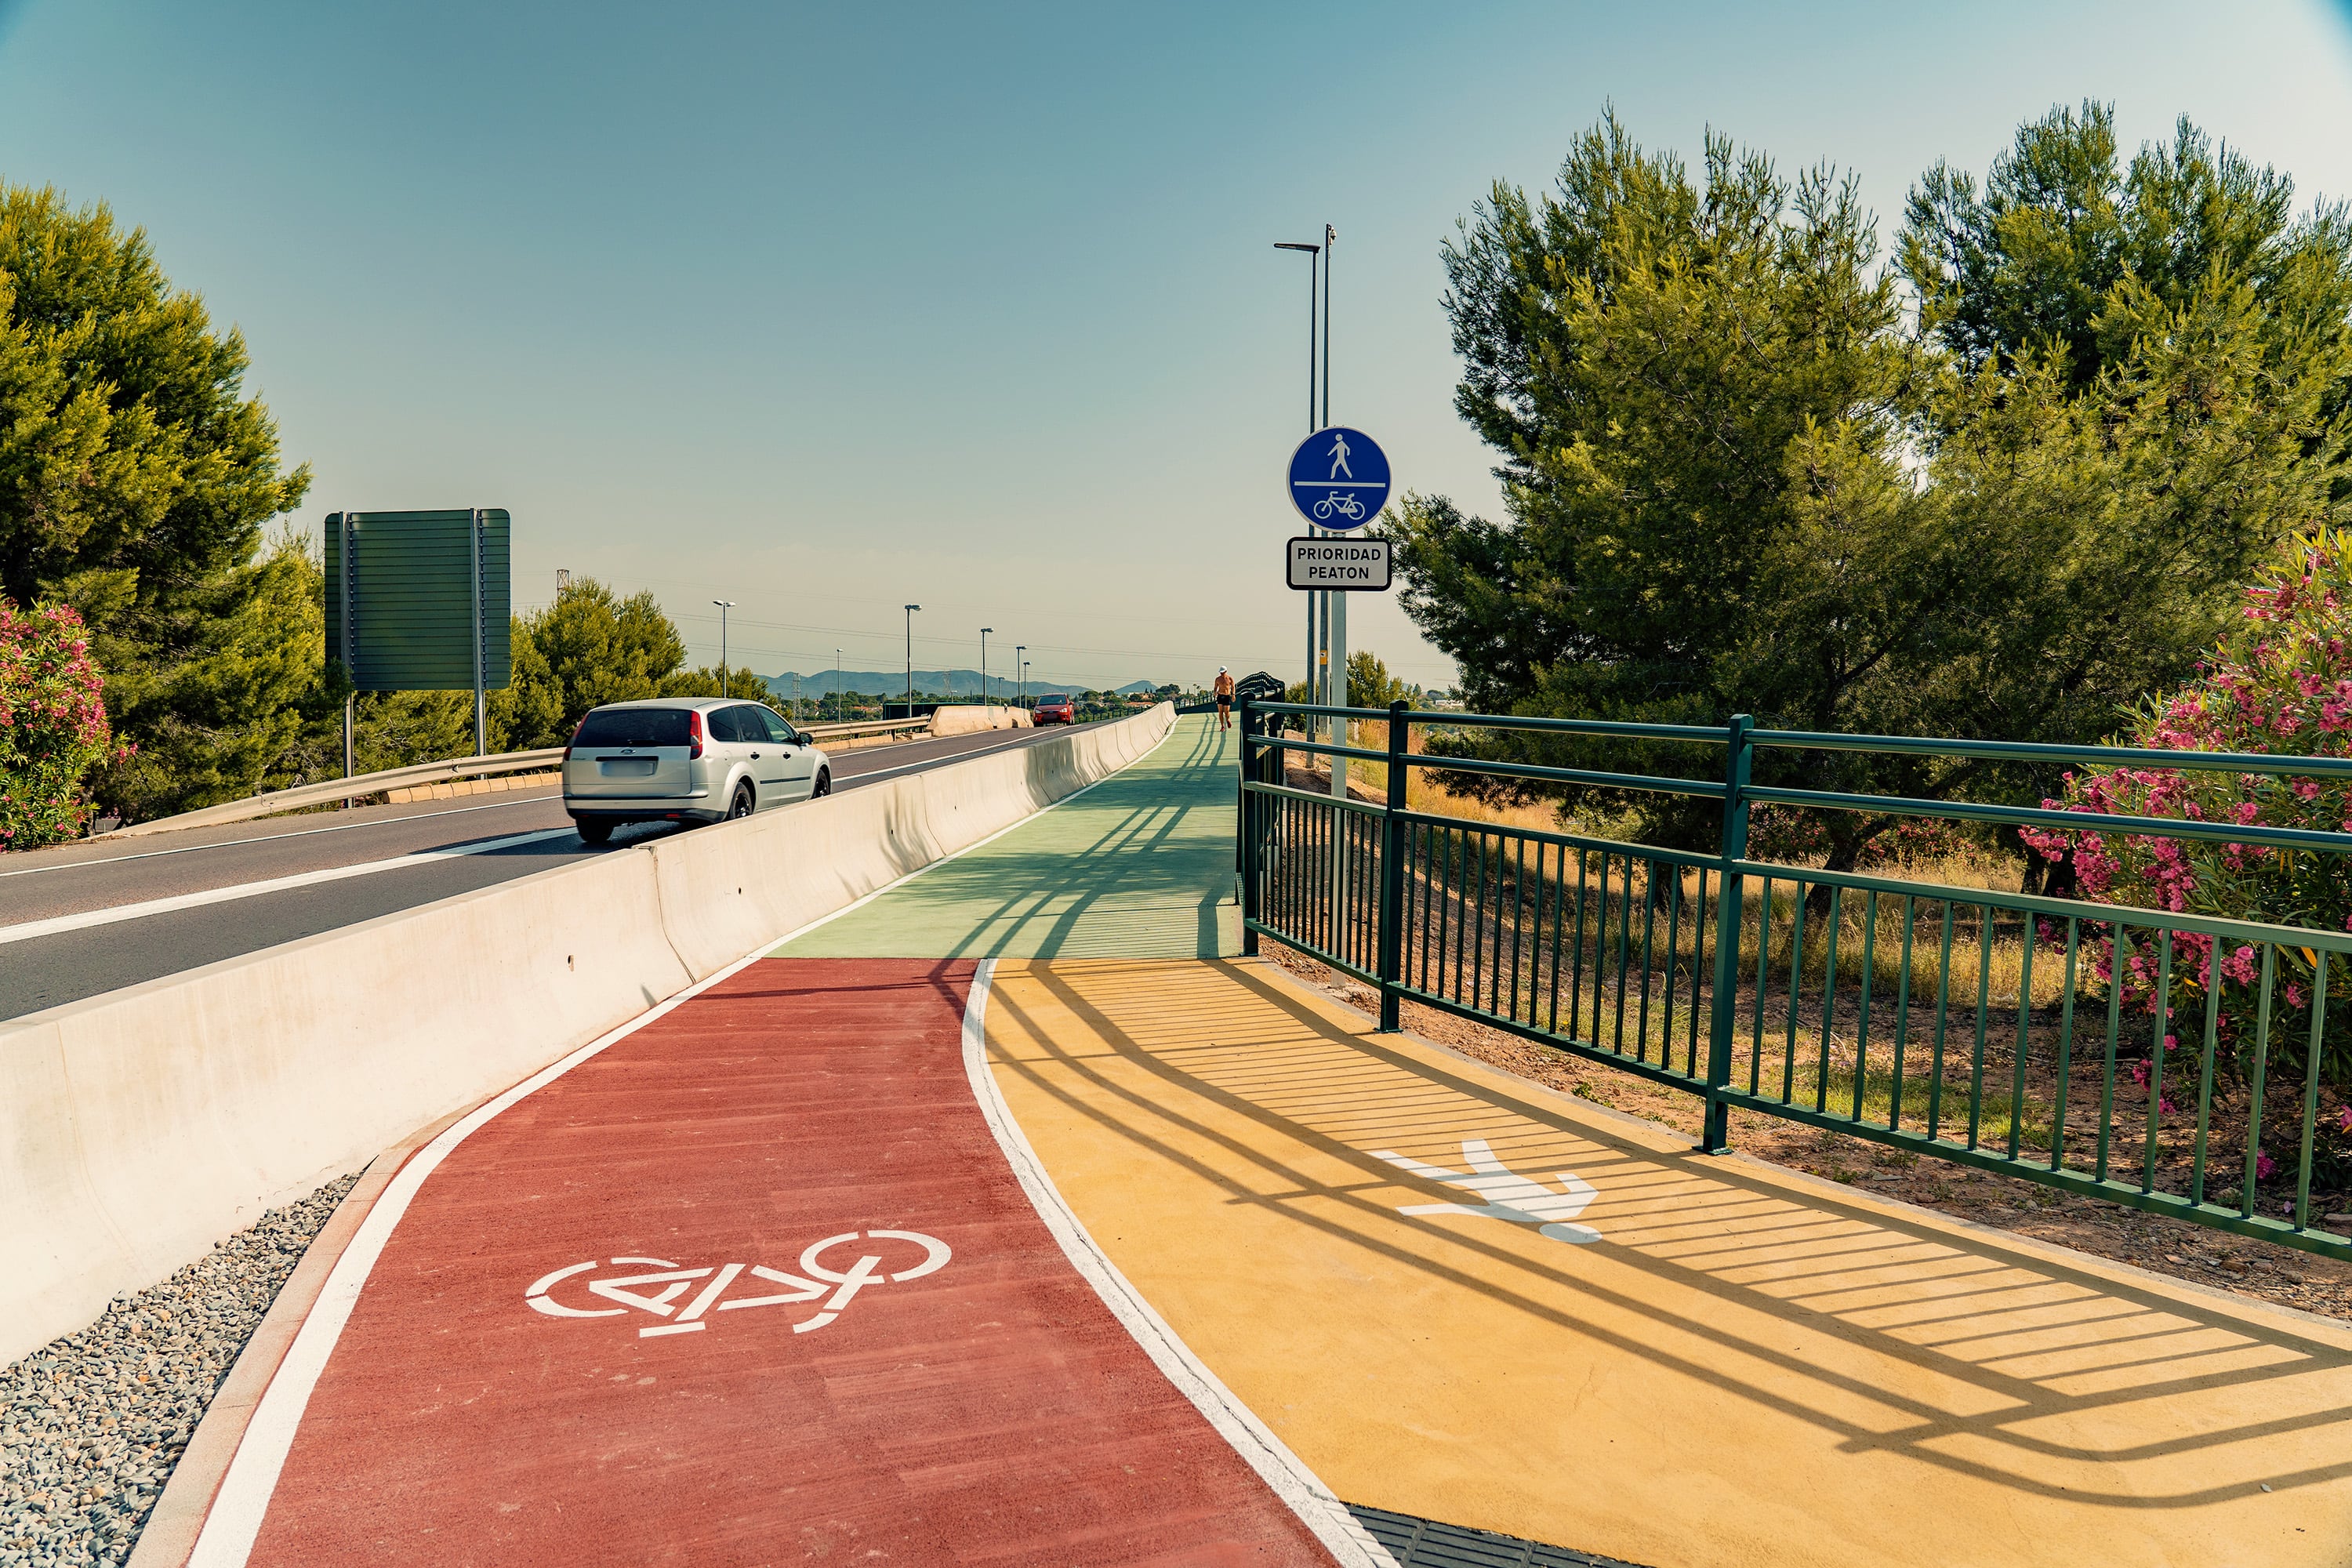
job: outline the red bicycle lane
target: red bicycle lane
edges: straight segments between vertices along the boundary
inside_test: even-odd
[[[770,959],[759,962],[547,1083],[475,1131],[425,1179],[384,1245],[309,1397],[247,1561],[271,1564],[601,1563],[1328,1563],[1315,1536],[1159,1369],[1075,1268],[1023,1192],[971,1095],[961,1050],[971,963]]]

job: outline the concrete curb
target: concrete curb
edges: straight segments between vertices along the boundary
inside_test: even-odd
[[[214,1394],[142,1530],[129,1561],[130,1568],[181,1568],[191,1555],[213,1500],[233,1459],[247,1423],[345,1248],[403,1163],[458,1118],[454,1112],[376,1156],[313,1240]]]
[[[1166,704],[1134,718],[569,866],[0,1025],[0,1246],[17,1264],[0,1289],[0,1363],[88,1322],[115,1292],[152,1285],[272,1206],[310,1193],[424,1125],[492,1095],[766,943],[1115,773],[1165,738],[1175,720]]]

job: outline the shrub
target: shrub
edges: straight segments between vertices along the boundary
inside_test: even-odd
[[[83,620],[71,607],[55,606],[25,611],[0,596],[0,849],[26,848],[75,836],[89,819],[90,808],[83,783],[92,768],[130,756],[131,748],[114,743],[101,697],[102,679],[90,655]]]
[[[2181,689],[2148,700],[2133,715],[2125,742],[2145,748],[2336,758],[2352,756],[2352,532],[2325,529],[2300,537],[2245,595],[2242,616]],[[2071,857],[2081,894],[2093,901],[2335,931],[2352,930],[2352,868],[2339,853],[2085,829],[2024,833],[2030,847],[2053,860]],[[2097,768],[2066,775],[2063,798],[2044,805],[2082,813],[2352,832],[2352,789],[2343,780],[2147,766]],[[2176,931],[2169,986],[2159,999],[2160,962],[2143,934],[2116,966],[2111,934],[2084,942],[2099,985],[2120,984],[2126,1012],[2151,1024],[2160,1003],[2166,1009],[2165,1051],[2189,1050],[2180,1068],[2165,1062],[2168,1083],[2200,1054],[2209,997],[2218,985],[2217,1068],[2242,1075],[2250,1067],[2260,1000],[2262,946]],[[2310,1023],[2316,952],[2288,942],[2278,948],[2272,1015],[2273,1071],[2298,1080]],[[2339,1089],[2352,1083],[2352,964],[2337,959],[2329,965],[2322,1077]],[[2325,1113],[2323,1139],[2352,1146],[2352,1110],[2337,1106]],[[2151,1057],[2153,1026],[2136,1031]],[[2347,1151],[2318,1150],[2323,1166]]]

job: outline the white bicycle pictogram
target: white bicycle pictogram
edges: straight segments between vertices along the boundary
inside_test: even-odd
[[[610,1318],[642,1310],[667,1321],[638,1329],[638,1338],[651,1338],[700,1331],[709,1326],[706,1313],[822,1301],[815,1314],[791,1326],[794,1333],[812,1331],[834,1322],[862,1290],[874,1286],[914,1280],[940,1270],[953,1256],[948,1244],[920,1232],[885,1229],[838,1234],[811,1244],[799,1257],[799,1274],[739,1262],[688,1268],[671,1260],[645,1256],[619,1256],[602,1263],[593,1259],[554,1269],[535,1281],[524,1293],[527,1305],[546,1316],[571,1319]],[[910,1244],[923,1248],[923,1260],[905,1269],[883,1273],[881,1254],[862,1255],[845,1270],[829,1268],[818,1260],[827,1250],[861,1238]],[[590,1296],[617,1304],[597,1307],[568,1305],[552,1293],[558,1285],[604,1268],[642,1268],[652,1269],[580,1280]],[[730,1289],[745,1277],[786,1288],[779,1292],[725,1299]],[[691,1298],[681,1307],[677,1302],[691,1290]]]
[[[1512,1171],[1496,1156],[1487,1140],[1472,1137],[1460,1140],[1468,1173],[1458,1173],[1388,1151],[1373,1151],[1373,1156],[1424,1179],[1469,1190],[1487,1201],[1478,1205],[1446,1203],[1399,1206],[1398,1212],[1409,1216],[1463,1215],[1496,1218],[1535,1226],[1542,1236],[1578,1246],[1601,1240],[1599,1230],[1575,1222],[1598,1194],[1595,1187],[1571,1172],[1554,1173],[1563,1190],[1556,1193],[1537,1180]]]
[[[1345,517],[1352,521],[1360,520],[1366,514],[1362,503],[1352,496],[1339,491],[1335,491],[1313,504],[1312,512],[1316,521],[1327,521],[1335,514]]]

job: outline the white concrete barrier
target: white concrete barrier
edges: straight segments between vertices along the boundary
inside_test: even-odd
[[[931,714],[929,732],[934,737],[954,736],[993,730],[1034,727],[1034,720],[1027,710],[1013,705],[941,705]]]
[[[1165,704],[1132,719],[574,864],[0,1025],[0,1363],[89,1321],[112,1294],[159,1281],[261,1213],[353,1169],[409,1131],[492,1094],[759,947],[1120,770],[1166,737],[1174,714]]]

